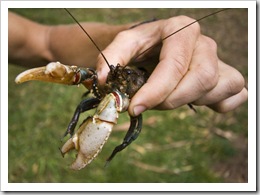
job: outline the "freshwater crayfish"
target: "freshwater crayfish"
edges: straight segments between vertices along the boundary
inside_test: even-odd
[[[20,83],[32,80],[36,80],[73,85],[83,84],[87,89],[93,93],[94,97],[84,99],[78,106],[64,136],[68,134],[72,136],[63,146],[60,150],[63,155],[75,148],[78,152],[77,158],[71,166],[72,169],[79,170],[83,168],[91,162],[98,154],[107,140],[112,130],[113,126],[117,123],[118,113],[126,111],[129,104],[129,98],[131,98],[145,82],[147,78],[146,74],[142,71],[137,69],[131,68],[127,66],[123,67],[119,65],[115,66],[109,64],[110,71],[108,75],[106,83],[104,87],[99,87],[97,81],[97,73],[91,69],[81,69],[75,66],[67,66],[57,62],[53,62],[44,67],[30,69],[18,75],[16,79],[16,83]],[[141,130],[142,124],[142,115],[135,117],[130,116],[131,122],[129,129],[123,141],[123,143],[116,147],[113,152],[107,160],[107,163],[110,162],[117,152],[121,151],[137,138]],[[81,113],[97,107],[96,111],[93,117],[89,117],[85,119],[76,133],[74,135],[74,130],[78,121],[80,114]]]
[[[38,80],[71,85],[82,84],[95,96],[84,100],[78,105],[66,132],[65,136],[69,133],[72,137],[65,143],[61,149],[63,155],[75,148],[78,152],[76,161],[72,164],[71,168],[77,170],[84,168],[88,164],[98,155],[109,136],[113,126],[117,121],[119,111],[120,112],[126,111],[129,103],[129,101],[145,82],[146,82],[147,76],[143,71],[127,66],[123,67],[119,65],[115,66],[108,64],[110,71],[107,78],[106,85],[102,87],[97,83],[97,75],[95,71],[91,69],[81,69],[75,66],[67,66],[57,62],[53,62],[44,67],[28,70],[20,74],[16,79],[17,84],[30,80]],[[140,115],[136,117],[131,117],[131,124],[122,144],[116,147],[107,161],[109,162],[116,154],[127,146],[135,139],[136,139],[141,130],[142,122],[142,116]],[[81,113],[94,108],[97,108],[93,117],[88,117],[81,125],[78,130],[74,135],[74,130],[77,124],[80,114]]]

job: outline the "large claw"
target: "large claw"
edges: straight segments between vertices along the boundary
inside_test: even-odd
[[[47,65],[43,67],[35,68],[27,70],[21,73],[16,77],[15,82],[17,83],[21,83],[32,80],[36,80],[50,82],[64,84],[72,85],[74,84],[78,84],[80,80],[80,76],[81,76],[79,68],[76,66],[70,66],[64,65],[58,62],[52,62]]]
[[[65,143],[61,149],[61,152],[63,156],[71,150],[76,149],[78,153],[77,152],[77,157],[75,161],[71,164],[71,169],[75,170],[79,170],[83,168],[90,163],[94,159],[95,159],[100,152],[103,146],[106,142],[112,130],[112,128],[114,124],[105,122],[98,119],[92,118],[94,117],[89,117],[81,126],[77,133]]]

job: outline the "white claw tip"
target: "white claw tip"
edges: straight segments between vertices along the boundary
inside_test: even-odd
[[[19,84],[20,82],[19,78],[17,76],[15,79],[15,83]]]

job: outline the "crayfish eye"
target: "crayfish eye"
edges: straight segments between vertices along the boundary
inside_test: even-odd
[[[126,70],[127,74],[129,75],[133,72],[131,70]]]

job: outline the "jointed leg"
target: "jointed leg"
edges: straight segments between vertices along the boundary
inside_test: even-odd
[[[85,99],[81,101],[79,105],[77,107],[72,118],[64,135],[64,137],[68,134],[70,134],[72,136],[80,115],[81,113],[86,111],[97,107],[100,102],[101,101],[97,98],[88,98],[90,99]]]
[[[141,131],[142,127],[142,115],[140,115],[136,117],[131,117],[131,121],[129,129],[127,133],[124,138],[123,143],[119,145],[115,148],[110,156],[107,160],[106,166],[110,161],[111,161],[116,154],[125,148],[133,141],[136,139]]]
[[[196,114],[197,112],[195,108],[194,108],[192,104],[188,103],[190,104],[187,104],[191,110],[192,109]]]

